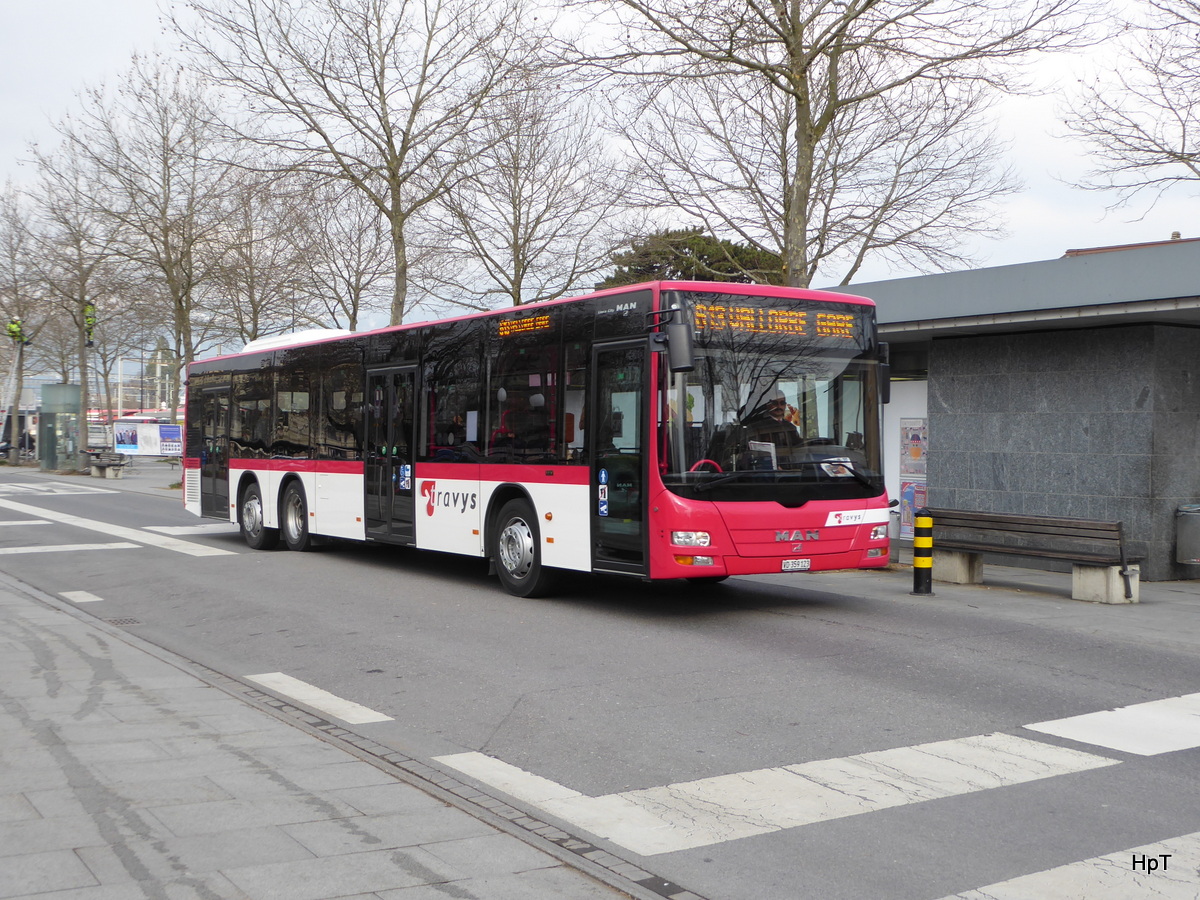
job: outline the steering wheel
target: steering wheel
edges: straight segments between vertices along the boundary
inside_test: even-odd
[[[711,465],[717,473],[723,473],[723,469],[716,461],[706,458],[698,461],[688,470],[691,472],[695,472],[705,465]]]

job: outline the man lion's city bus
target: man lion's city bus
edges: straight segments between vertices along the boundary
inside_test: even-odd
[[[887,348],[876,341],[873,302],[849,295],[733,283],[657,282],[482,314],[358,333],[317,331],[253,341],[240,353],[192,363],[188,370],[184,502],[189,512],[236,523],[250,548],[307,550],[316,536],[386,543],[485,558],[509,592],[523,597],[545,594],[563,570],[714,583],[730,576],[884,566],[888,561],[888,504],[881,472],[880,409],[888,390]]]

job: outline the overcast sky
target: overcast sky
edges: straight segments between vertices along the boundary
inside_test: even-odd
[[[126,69],[131,53],[165,47],[157,0],[0,0],[0,179],[26,180],[29,169],[19,165],[29,140],[52,140],[47,122],[71,110],[80,87],[112,79]],[[1069,249],[1169,239],[1174,230],[1186,237],[1200,236],[1196,197],[1183,190],[1157,203],[1154,208],[1104,212],[1113,198],[1068,188],[1058,181],[1080,175],[1087,163],[1077,144],[1049,133],[1055,127],[1054,100],[1049,98],[1007,100],[1001,122],[1002,133],[1012,144],[1012,162],[1027,188],[996,210],[1011,235],[1005,240],[972,243],[969,250],[985,265],[993,266],[1056,258]],[[857,283],[917,273],[873,266],[861,270]]]

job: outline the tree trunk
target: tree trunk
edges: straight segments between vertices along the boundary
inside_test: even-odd
[[[408,262],[403,219],[392,213],[390,225],[394,263],[394,283],[391,307],[390,325],[399,325],[403,323],[406,307],[408,276]]]

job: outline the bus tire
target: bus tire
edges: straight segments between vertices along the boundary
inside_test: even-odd
[[[497,573],[504,589],[511,594],[522,597],[542,597],[552,590],[557,579],[555,571],[542,565],[539,527],[530,505],[524,499],[514,499],[505,503],[496,519],[492,534],[492,555]]]
[[[251,482],[242,490],[239,512],[239,524],[242,535],[249,548],[257,550],[272,550],[279,544],[279,529],[266,528],[264,524],[262,494],[257,482]]]
[[[287,548],[292,551],[303,552],[311,549],[312,541],[308,526],[308,509],[303,487],[299,481],[291,481],[286,488],[281,502],[280,515],[281,531]]]

